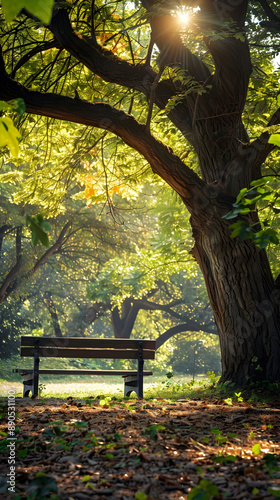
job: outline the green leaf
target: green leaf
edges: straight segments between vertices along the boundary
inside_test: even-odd
[[[135,499],[138,500],[146,500],[147,496],[146,494],[142,492],[139,492],[135,494]]]
[[[28,452],[28,448],[25,448],[21,450],[18,452],[18,458],[25,458]]]
[[[25,8],[33,15],[39,19],[45,24],[49,24],[51,18],[54,1],[55,0],[2,0],[2,6],[6,22],[11,22],[20,11]]]
[[[209,500],[214,496],[219,494],[219,492],[217,486],[215,485],[210,481],[202,479],[199,484],[199,485],[192,489],[188,495],[188,500]]]
[[[229,405],[233,405],[233,403],[232,398],[226,398],[228,399],[224,399],[224,402]]]
[[[280,489],[274,489],[269,487],[268,489],[269,493],[276,497],[280,497]]]
[[[252,448],[252,452],[254,455],[258,455],[261,454],[261,448],[259,443],[256,443]]]
[[[4,111],[9,110],[11,109],[11,105],[8,103],[4,101],[0,101],[0,111]]]
[[[236,203],[238,204],[241,200],[243,198],[244,194],[248,192],[248,189],[246,188],[242,188],[244,189],[241,189],[237,198]]]
[[[26,492],[29,493],[36,492],[37,497],[40,498],[47,496],[50,492],[55,492],[55,494],[58,490],[56,482],[54,478],[50,477],[45,474],[41,472],[36,475],[35,479],[31,481],[31,482],[26,489]]]
[[[12,107],[15,112],[20,116],[21,116],[24,114],[25,110],[26,109],[24,100],[21,98],[17,98],[12,101],[11,102]]]
[[[16,0],[10,1],[12,0],[2,0],[2,7],[6,22],[11,22],[18,12],[23,8],[24,4],[24,0]]]
[[[206,492],[197,486],[198,487],[193,488],[188,494],[188,500],[210,500],[211,496],[208,492]]]
[[[268,143],[280,147],[280,134],[271,134],[271,136],[269,138]]]
[[[54,1],[55,0],[24,0],[24,7],[31,13],[35,16],[39,18],[44,24],[49,24],[51,18]]]
[[[7,146],[8,146],[13,156],[18,157],[19,151],[18,139],[20,136],[20,134],[16,127],[14,127],[13,121],[8,117],[0,117],[0,147]]]
[[[274,180],[273,177],[269,176],[267,176],[253,181],[249,184],[253,187],[257,187],[262,186]]]
[[[89,475],[87,475],[83,477],[82,480],[83,483],[88,482],[91,478],[91,476]]]
[[[26,222],[27,226],[29,226],[32,232],[32,242],[33,246],[36,246],[39,241],[45,246],[49,246],[49,239],[47,233],[43,230],[41,226],[43,226],[42,222],[38,218],[39,216],[32,217],[28,215],[26,215]]]
[[[237,461],[237,457],[233,455],[229,455],[225,456],[221,455],[220,456],[216,456],[212,457],[213,462],[218,463],[222,463],[233,462]]]

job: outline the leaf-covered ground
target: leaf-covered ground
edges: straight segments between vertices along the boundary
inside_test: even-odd
[[[45,498],[77,500],[98,499],[146,500],[150,499],[195,500],[219,499],[274,499],[280,496],[280,405],[269,407],[254,407],[246,403],[229,405],[222,401],[215,402],[184,400],[173,403],[161,399],[150,402],[136,400],[120,401],[83,401],[50,399],[46,401],[16,398],[16,457],[16,494],[4,492],[6,479],[10,469],[8,462],[10,454],[7,418],[3,402],[0,430],[1,465],[0,498],[41,499]]]

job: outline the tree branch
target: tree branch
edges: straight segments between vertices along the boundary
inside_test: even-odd
[[[156,339],[156,350],[160,348],[159,347],[173,336],[179,333],[188,331],[191,332],[197,332],[201,331],[205,333],[212,334],[218,334],[217,331],[211,331],[207,329],[202,325],[197,324],[190,320],[184,324],[180,324],[167,330]]]
[[[22,256],[21,251],[21,245],[19,241],[19,237],[21,237],[22,227],[19,227],[18,229],[16,245],[17,261],[14,267],[10,271],[0,289],[0,304],[13,292],[17,289],[20,283],[19,279],[15,279],[20,269],[21,265],[21,260]],[[69,221],[64,227],[61,232],[55,243],[45,252],[32,268],[26,274],[21,277],[21,281],[29,278],[37,272],[40,268],[48,259],[52,255],[59,250],[64,241],[64,238],[67,231],[71,224]]]
[[[139,308],[140,309],[153,311],[158,310],[163,311],[169,314],[173,317],[179,320],[183,320],[184,318],[180,314],[175,311],[172,310],[172,306],[173,307],[184,302],[181,300],[174,301],[170,304],[162,304],[154,303],[149,301],[144,299],[136,300],[134,304],[138,304]]]
[[[27,62],[35,55],[36,55],[41,52],[53,48],[61,48],[59,44],[56,40],[52,40],[44,43],[43,44],[39,44],[21,58],[15,65],[11,74],[11,78],[14,78],[17,71]]]
[[[108,82],[114,83],[141,92],[148,98],[150,96],[152,85],[157,75],[147,64],[143,65],[133,65],[120,59],[110,51],[101,47],[94,41],[74,32],[70,22],[68,12],[60,8],[54,11],[53,16],[49,28],[62,47],[63,47],[79,61],[95,74]],[[171,110],[168,116],[175,125],[184,135],[189,137],[191,131],[188,122],[189,110],[185,103],[177,104],[177,111]],[[176,92],[174,85],[169,81],[162,81],[157,85],[154,97],[154,103],[161,109],[165,108],[169,100]]]
[[[203,180],[184,163],[166,146],[158,141],[149,133],[145,130],[145,126],[137,122],[135,118],[104,103],[91,103],[81,100],[51,93],[42,93],[28,89],[8,77],[5,71],[3,61],[0,56],[0,99],[7,101],[19,97],[24,99],[26,107],[26,112],[30,113],[69,121],[110,131],[119,136],[126,144],[140,152],[150,164],[153,171],[163,178],[181,197],[190,211],[204,210],[206,206],[210,208],[213,204],[213,200],[209,199],[207,186]],[[201,203],[197,204],[198,198]]]
[[[264,11],[268,17],[270,21],[274,24],[275,23],[280,23],[280,18],[276,15],[268,4],[266,0],[258,0],[259,3],[262,7]],[[280,30],[280,26],[279,24],[279,28]],[[262,23],[261,24],[262,26]]]
[[[248,149],[250,153],[251,158],[250,163],[250,168],[254,170],[258,170],[264,162],[268,156],[275,147],[273,144],[269,144],[268,140],[270,136],[270,133],[266,131],[259,136],[256,140],[252,142]],[[267,126],[268,127],[280,124],[280,108],[278,108],[271,118]]]
[[[15,229],[10,225],[6,225],[6,224],[0,227],[0,250],[1,252],[3,241],[3,240],[5,236],[9,229],[9,233],[11,229]]]
[[[142,4],[148,13],[148,17],[152,30],[152,37],[154,42],[160,50],[160,65],[164,67],[164,65],[173,67],[176,66],[184,70],[198,82],[206,80],[211,74],[207,66],[183,44],[178,27],[176,17],[171,15],[170,10],[170,4],[166,5],[153,0],[141,0]]]
[[[9,287],[12,286],[13,288],[13,283],[15,278],[20,270],[22,261],[22,249],[21,244],[22,232],[22,228],[23,227],[19,226],[16,231],[16,262],[6,277],[3,283],[0,288],[0,303],[4,302],[4,300],[8,297],[9,293]]]

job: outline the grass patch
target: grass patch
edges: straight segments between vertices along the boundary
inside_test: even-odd
[[[232,405],[248,403],[259,406],[268,405],[274,406],[279,404],[279,392],[280,384],[265,382],[254,384],[242,391],[235,389],[231,383],[219,384],[219,377],[212,372],[208,372],[207,376],[199,376],[195,381],[188,376],[168,374],[164,377],[160,375],[155,375],[144,378],[144,398],[148,400],[165,399],[172,401],[183,400],[207,400]],[[74,399],[82,399],[104,397],[108,397],[118,400],[123,399],[124,384],[121,376],[77,376],[41,375],[39,383],[39,398],[46,399],[51,398],[66,399],[70,397]],[[10,389],[14,390],[17,397],[22,397],[23,384],[19,375],[14,375],[14,381],[2,379],[0,396],[6,397]],[[135,399],[135,393],[132,393],[131,398]]]
[[[90,377],[86,376],[77,376],[41,375],[39,381],[39,397],[44,399],[53,398],[67,399],[69,397],[78,399],[93,398],[100,396],[109,396],[118,399],[123,399],[124,383],[121,376],[94,376]],[[201,385],[209,382],[204,379],[194,383],[189,377],[180,375],[174,379],[163,378],[161,374],[153,376],[144,377],[144,395],[145,399],[149,399],[164,398],[176,400],[179,398],[194,398],[194,387],[201,387]],[[23,384],[20,381],[22,376],[16,375],[17,381],[13,381],[1,380],[1,396],[6,397],[10,389],[15,390],[17,397],[22,397]],[[135,393],[132,393],[131,398],[135,398]]]

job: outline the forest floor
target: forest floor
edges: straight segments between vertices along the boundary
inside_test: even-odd
[[[16,434],[11,438],[7,422],[7,399],[1,401],[0,439],[1,458],[0,479],[0,499],[36,499],[87,500],[94,499],[131,500],[168,499],[172,500],[249,499],[274,499],[280,496],[280,402],[254,404],[221,400],[193,400],[189,399],[173,401],[159,398],[150,401],[140,400],[114,400],[109,398],[86,400],[69,399],[43,399],[16,398]],[[16,480],[16,493],[12,493],[13,485],[13,472]],[[15,453],[16,457],[16,468],[11,464]],[[7,479],[10,491],[5,491]]]

